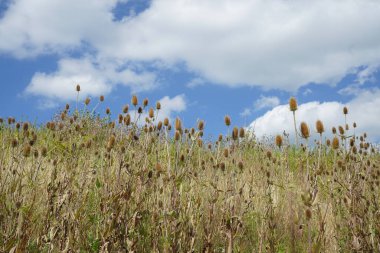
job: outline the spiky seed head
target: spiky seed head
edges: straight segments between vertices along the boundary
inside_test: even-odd
[[[162,129],[162,125],[163,125],[162,121],[159,121],[157,125],[158,132],[159,131]]]
[[[240,138],[244,138],[245,136],[245,129],[241,127],[239,131],[239,136]]]
[[[29,125],[26,121],[23,125],[23,131],[27,131],[29,129]]]
[[[109,115],[111,111],[110,112],[110,108],[106,108],[106,114]]]
[[[66,104],[65,109],[67,112],[69,110],[70,106],[69,104]]]
[[[150,118],[154,118],[154,110],[155,109],[151,108],[149,110],[149,116]]]
[[[33,153],[34,157],[37,158],[39,157],[39,152],[36,148]]]
[[[229,154],[229,151],[226,147],[223,152],[224,157],[227,158],[228,158]]]
[[[90,98],[88,96],[85,100],[85,102],[84,102],[86,106],[90,103]]]
[[[343,127],[341,126],[338,127],[340,135],[344,135],[345,132]]]
[[[244,167],[244,165],[242,161],[239,161],[238,163],[238,167],[241,171]]]
[[[324,126],[322,121],[321,120],[317,120],[316,123],[316,127],[317,133],[322,134],[324,131]]]
[[[165,118],[164,121],[164,126],[168,127],[169,123],[169,119],[167,118]]]
[[[180,135],[181,137],[180,131],[177,130],[175,133],[175,141],[179,141],[180,139]]]
[[[131,100],[131,104],[136,107],[138,104],[138,99],[136,95],[133,95]]]
[[[100,102],[103,102],[105,98],[102,94],[99,98]]]
[[[339,139],[336,137],[334,137],[332,143],[332,148],[334,149],[338,149],[339,147]]]
[[[129,105],[128,104],[123,107],[123,112],[124,114],[128,113],[129,109]]]
[[[44,157],[48,156],[47,155],[47,148],[45,147],[44,146],[41,150],[41,155]]]
[[[23,156],[25,157],[29,157],[31,152],[31,146],[29,144],[25,144],[23,148]]]
[[[76,91],[79,92],[80,92],[81,88],[79,84],[77,84],[76,87]]]
[[[272,155],[271,151],[269,149],[266,154],[268,159],[271,159]]]
[[[156,109],[159,110],[161,109],[161,104],[162,103],[158,102],[156,104]]]
[[[204,127],[204,121],[202,120],[201,119],[198,123],[198,129],[199,131],[203,131]]]
[[[236,127],[234,127],[232,133],[232,138],[235,142],[238,138],[239,132],[239,129]]]
[[[345,130],[348,131],[349,129],[349,125],[347,123],[345,126]]]
[[[175,128],[177,131],[181,131],[182,129],[182,124],[180,119],[178,118],[176,118],[175,123]]]
[[[327,139],[326,141],[326,145],[329,146],[331,145],[331,143],[330,139]]]
[[[300,128],[301,134],[303,138],[308,139],[310,137],[310,133],[309,128],[307,124],[308,123],[302,122],[300,126]]]
[[[230,126],[231,124],[231,120],[230,116],[226,115],[224,119],[224,121],[226,126]]]
[[[138,111],[136,111],[140,114],[142,114],[143,110],[143,108],[142,107],[138,107]]]
[[[123,121],[123,115],[119,114],[118,117],[118,121],[120,125]]]
[[[346,115],[348,114],[348,110],[347,107],[344,107],[343,110],[343,114]]]
[[[291,97],[289,100],[289,105],[290,111],[294,112],[295,111],[298,109],[297,102],[295,98],[296,97]]]
[[[282,146],[283,140],[281,135],[277,135],[275,141],[276,142],[276,146],[278,146],[280,148]]]
[[[354,128],[358,127],[357,126],[356,122],[354,122],[353,125]]]
[[[334,134],[338,133],[337,132],[335,127],[332,127],[332,133]]]
[[[223,135],[221,134],[219,134],[218,139],[219,142],[222,142],[223,139]]]
[[[129,126],[131,122],[131,118],[130,114],[126,114],[126,116],[124,118],[124,124],[127,126]]]
[[[13,149],[14,148],[18,146],[18,143],[17,139],[12,139],[11,145]]]
[[[148,104],[149,101],[146,97],[143,101],[143,105],[145,108]]]
[[[308,207],[305,212],[306,219],[309,221],[310,219],[311,221],[312,216],[312,212]]]
[[[170,131],[171,131],[172,127],[170,123],[167,127],[167,130]]]
[[[197,142],[198,142],[198,146],[201,148],[203,145],[203,140],[202,139],[198,139]]]

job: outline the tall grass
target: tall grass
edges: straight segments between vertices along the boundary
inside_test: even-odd
[[[285,135],[278,135],[273,142],[259,141],[243,129],[234,128],[230,136],[231,117],[226,116],[227,136],[220,135],[217,141],[210,143],[203,140],[204,121],[200,121],[192,128],[185,128],[180,119],[175,119],[173,130],[169,118],[162,122],[156,118],[161,105],[148,109],[148,99],[139,107],[137,97],[131,100],[137,115],[130,115],[126,106],[117,121],[112,121],[109,109],[105,118],[97,117],[89,107],[89,99],[81,112],[77,107],[71,114],[69,106],[44,127],[38,127],[11,119],[6,122],[0,120],[0,252],[380,252],[379,174],[380,154],[366,141],[367,135],[338,135],[328,144],[320,142],[316,146],[307,145],[309,130],[305,124],[301,129],[306,145],[293,147]],[[147,114],[146,125],[139,125],[137,119]],[[344,148],[346,140],[350,145]]]

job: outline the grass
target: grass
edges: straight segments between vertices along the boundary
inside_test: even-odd
[[[148,101],[143,101],[142,112],[149,112],[145,125],[136,124],[135,115],[127,109],[113,122],[109,112],[105,118],[98,118],[86,104],[85,109],[71,113],[68,107],[45,126],[39,127],[9,120],[0,124],[1,153],[0,160],[0,252],[236,252],[380,252],[380,229],[379,192],[380,158],[378,152],[366,141],[366,135],[355,135],[350,130],[341,135],[335,134],[339,142],[337,147],[325,144],[306,146],[307,141],[303,139],[303,146],[291,146],[286,136],[281,135],[274,141],[259,141],[250,133],[230,127],[230,117],[226,128],[227,136],[221,136],[217,142],[209,143],[202,139],[204,123],[197,122],[200,129],[185,129],[179,119],[174,122],[173,130],[167,119],[164,123],[155,119],[160,110],[148,108]],[[137,97],[132,100],[134,108],[138,108]]]

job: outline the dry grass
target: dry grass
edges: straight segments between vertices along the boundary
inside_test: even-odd
[[[220,136],[216,143],[206,143],[202,138],[205,125],[203,121],[196,123],[196,129],[185,129],[180,120],[175,120],[173,130],[169,121],[159,122],[155,120],[161,104],[150,110],[147,99],[139,108],[148,115],[146,126],[137,126],[137,117],[129,115],[127,106],[116,121],[111,121],[109,109],[106,118],[101,119],[89,113],[89,99],[84,110],[71,113],[68,107],[53,121],[40,128],[11,120],[0,124],[1,153],[0,159],[0,252],[297,252],[380,252],[379,169],[379,154],[367,143],[365,135],[357,136],[350,130],[336,133],[331,145],[324,144],[322,132],[319,145],[307,146],[309,127],[304,125],[298,141],[304,143],[300,148],[289,145],[288,136],[278,136],[272,142],[258,142],[253,136],[238,128],[230,128],[231,119],[226,115],[226,132],[231,136]],[[138,109],[137,97],[130,102]]]

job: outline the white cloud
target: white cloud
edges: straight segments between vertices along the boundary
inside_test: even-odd
[[[251,115],[252,114],[252,110],[249,108],[245,108],[240,114],[241,117],[246,117]]]
[[[340,125],[344,126],[344,116],[342,112],[344,106],[347,106],[349,110],[348,118],[348,122],[351,127],[353,122],[357,123],[357,133],[367,132],[371,140],[376,141],[380,141],[380,123],[379,119],[380,111],[380,88],[376,88],[368,90],[361,90],[356,97],[347,103],[346,105],[338,102],[325,102],[321,103],[316,101],[301,104],[296,112],[297,126],[298,128],[301,121],[305,121],[309,125],[311,132],[315,133],[315,123],[319,119],[323,121],[327,135],[331,135],[331,129]],[[281,134],[284,130],[294,136],[293,116],[289,109],[288,105],[280,105],[267,112],[262,116],[251,123],[250,127],[254,129],[256,135],[260,137],[265,136],[273,136],[277,134]]]
[[[25,91],[26,94],[35,95],[41,95],[50,100],[57,100],[66,101],[75,100],[77,95],[75,91],[76,84],[81,84],[81,90],[80,95],[82,99],[87,96],[96,96],[109,94],[114,87],[118,84],[128,86],[134,91],[144,90],[153,88],[156,82],[156,78],[154,74],[150,73],[137,73],[130,69],[117,70],[118,66],[110,63],[104,64],[99,64],[86,57],[85,58],[77,59],[66,58],[59,61],[57,71],[49,74],[45,73],[35,73]]]
[[[280,104],[280,101],[278,97],[274,96],[265,96],[261,95],[259,99],[255,102],[255,106],[256,110],[259,110],[267,108],[272,108]]]
[[[195,78],[193,79],[189,82],[186,85],[186,87],[190,88],[194,88],[205,84],[205,81],[203,79],[199,78]]]
[[[175,114],[185,111],[187,107],[186,99],[184,94],[181,94],[171,98],[168,96],[162,97],[159,101],[161,104],[161,110],[159,110],[158,117],[156,118],[158,121],[162,121],[166,118],[167,118],[171,121],[172,121]],[[145,118],[148,117],[148,112],[144,112],[140,117],[139,122],[142,126],[145,122]],[[132,120],[135,120],[135,110],[131,110],[130,114],[132,118]]]
[[[70,53],[72,49],[89,48],[102,59],[109,59],[123,63],[133,61],[162,62],[166,66],[174,66],[177,62],[184,63],[188,70],[192,71],[209,81],[231,86],[248,85],[257,85],[267,88],[276,88],[293,91],[309,82],[334,84],[348,73],[356,73],[359,66],[367,66],[371,73],[379,67],[380,58],[380,0],[325,0],[315,1],[297,0],[291,1],[269,0],[192,0],[153,0],[149,8],[136,16],[129,16],[119,22],[113,20],[112,10],[115,6],[116,0],[83,1],[67,0],[15,0],[0,21],[0,37],[5,39],[0,40],[0,51],[19,57],[26,57],[55,52],[62,54]]]

